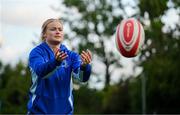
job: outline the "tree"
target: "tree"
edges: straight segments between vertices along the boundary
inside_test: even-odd
[[[27,111],[26,107],[28,99],[28,91],[30,84],[30,73],[27,67],[21,62],[19,62],[14,68],[9,65],[10,64],[3,66],[3,70],[1,74],[0,75],[0,80],[2,84],[0,86],[0,98],[1,104],[0,113],[26,113]]]
[[[140,60],[138,60],[139,65],[143,68],[142,74],[146,77],[147,87],[146,85],[147,95],[146,94],[147,102],[147,113],[179,113],[179,106],[180,101],[178,97],[180,93],[180,88],[177,87],[180,82],[179,76],[180,58],[180,43],[179,39],[180,27],[179,23],[175,24],[175,28],[165,27],[166,31],[162,31],[166,24],[162,20],[162,16],[164,16],[168,9],[172,8],[176,9],[179,17],[179,6],[180,2],[177,0],[172,1],[164,0],[140,0],[135,2],[139,4],[137,7],[133,7],[135,10],[138,6],[139,11],[132,15],[139,19],[143,23],[145,30],[145,36],[146,36],[144,48],[140,57]],[[73,9],[66,12],[66,13],[71,15],[71,17],[63,17],[64,20],[68,22],[72,31],[73,35],[68,37],[72,40],[73,37],[80,39],[79,46],[79,50],[86,48],[91,48],[94,54],[96,54],[102,62],[106,65],[105,76],[106,79],[105,86],[109,87],[111,72],[113,71],[109,71],[113,64],[119,64],[119,59],[111,50],[107,50],[106,45],[106,41],[109,40],[115,31],[115,27],[123,17],[128,17],[128,15],[122,13],[125,13],[124,6],[120,1],[116,0],[115,1],[101,0],[90,1],[86,0],[83,1],[79,0],[64,0],[64,2],[68,8]],[[131,97],[132,101],[131,103],[132,111],[139,112],[138,108],[140,104],[140,95],[138,95],[140,88],[138,91],[140,79],[132,79],[135,81],[130,85],[131,87],[132,93],[129,94],[136,97]],[[73,10],[78,16],[77,18],[73,18]],[[113,13],[117,8],[120,13]],[[93,42],[92,38],[95,38],[96,42]],[[139,75],[138,78],[142,75]],[[111,96],[109,99],[111,100]]]
[[[75,90],[74,93],[74,113],[77,114],[93,114],[102,113],[103,109],[102,105],[103,99],[103,93],[102,91],[98,91],[94,89],[90,89],[86,86],[81,86],[79,90]]]
[[[124,113],[124,114],[131,113],[131,105],[130,107],[131,103],[130,95],[129,92],[130,94],[129,88],[130,90],[129,85],[129,79],[128,79],[124,81],[120,81],[118,84],[110,86],[108,91],[104,93],[103,113],[107,114],[111,114]]]
[[[120,62],[120,58],[118,54],[113,51],[117,49],[107,46],[110,45],[110,46],[114,45],[112,42],[116,28],[116,27],[125,14],[123,14],[123,9],[121,2],[118,0],[113,0],[117,4],[113,4],[111,1],[105,0],[92,0],[94,1],[86,0],[64,0],[63,2],[68,8],[69,9],[65,11],[65,14],[69,14],[61,18],[65,21],[65,25],[69,25],[71,29],[71,33],[74,33],[74,35],[67,35],[69,39],[73,42],[79,40],[78,46],[79,52],[83,49],[90,49],[97,58],[97,60],[98,60],[106,66],[106,69],[104,70],[105,74],[105,90],[109,86],[111,78],[110,78],[112,73],[116,68],[120,68],[121,66]],[[113,12],[118,11],[122,13],[122,14],[117,14]],[[77,12],[75,14],[71,13],[73,12]]]
[[[180,113],[179,108],[180,99],[178,98],[180,94],[180,88],[176,86],[180,83],[180,81],[179,77],[180,73],[178,68],[180,67],[180,60],[179,62],[180,56],[180,44],[179,35],[174,33],[180,33],[179,29],[180,25],[176,23],[176,27],[173,29],[169,28],[171,27],[166,28],[166,31],[162,31],[162,27],[163,28],[165,24],[162,22],[161,18],[169,8],[167,7],[168,2],[173,2],[171,1],[163,0],[159,1],[155,0],[147,1],[140,0],[139,6],[141,13],[141,17],[149,21],[151,23],[148,25],[146,25],[146,47],[147,47],[144,51],[141,57],[142,61],[141,65],[143,66],[143,74],[145,75],[147,82],[147,113]],[[178,1],[174,1],[174,8],[178,8],[177,4],[179,4],[179,2]]]

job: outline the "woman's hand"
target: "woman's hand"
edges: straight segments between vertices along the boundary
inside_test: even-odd
[[[59,50],[60,49],[57,49],[55,55],[55,59],[60,62],[61,62],[66,58],[68,57],[67,53]]]
[[[86,66],[86,65],[91,63],[92,59],[92,55],[90,51],[91,50],[85,50],[87,51],[82,51],[81,56],[82,64],[80,65],[85,66]]]

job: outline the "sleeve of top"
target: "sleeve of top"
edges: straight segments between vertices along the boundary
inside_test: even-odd
[[[88,81],[91,73],[91,66],[92,65],[88,64],[84,67],[81,66],[81,70],[83,75],[83,82],[84,82]]]
[[[81,67],[81,62],[82,62],[79,55],[75,53],[74,53],[72,57],[72,68],[73,72],[72,70],[73,77],[77,80],[81,82],[85,82],[88,81],[89,78],[91,73],[91,65],[89,65],[89,64],[84,67]]]
[[[44,77],[54,70],[55,69],[57,68],[55,67],[61,64],[54,59],[49,60],[48,62],[44,62],[43,56],[41,55],[40,51],[39,51],[36,49],[32,51],[29,56],[29,65],[30,69],[36,73],[37,76],[38,74],[38,76],[43,78]]]

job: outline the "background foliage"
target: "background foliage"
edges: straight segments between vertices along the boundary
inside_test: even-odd
[[[64,23],[68,25],[75,34],[73,36],[65,35],[72,43],[74,38],[80,41],[76,49],[80,51],[87,48],[91,50],[98,60],[102,62],[106,67],[104,71],[105,86],[103,90],[90,89],[87,85],[82,86],[77,90],[74,91],[74,95],[75,113],[141,113],[145,112],[150,114],[155,113],[180,113],[180,97],[179,99],[180,91],[180,87],[178,87],[180,83],[180,70],[179,72],[180,64],[180,42],[179,35],[180,25],[179,23],[175,24],[175,28],[171,28],[170,26],[166,26],[161,17],[164,16],[169,9],[175,9],[179,16],[180,12],[179,10],[180,2],[176,0],[169,1],[165,0],[134,0],[135,5],[128,4],[124,4],[119,0],[64,0],[64,5],[69,9],[64,13],[68,14],[63,17]],[[144,69],[139,76],[130,76],[125,80],[121,80],[116,84],[110,84],[113,71],[113,69],[124,67],[120,64],[121,57],[113,51],[106,48],[106,43],[111,41],[115,32],[116,26],[123,18],[127,18],[130,17],[134,17],[140,20],[144,27],[146,36],[144,49],[140,55],[139,60],[135,60],[136,67],[140,66]],[[20,61],[14,68],[9,65],[4,65],[1,61],[0,66],[0,113],[27,113],[26,106],[28,99],[28,93],[31,83],[30,73],[28,67]],[[145,111],[143,111],[142,104],[142,81],[144,79],[146,84],[145,88],[146,92],[145,98],[146,102],[146,106]],[[130,15],[124,10],[127,6],[132,8],[135,12]],[[72,10],[75,10],[79,17],[75,19],[72,18]],[[99,77],[96,73],[97,72],[93,70],[94,76]],[[173,5],[167,5],[171,3]]]

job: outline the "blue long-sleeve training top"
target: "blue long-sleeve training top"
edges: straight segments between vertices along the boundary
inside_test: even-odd
[[[72,114],[73,112],[73,97],[72,92],[73,88],[72,77],[82,82],[86,82],[89,79],[91,71],[91,67],[89,64],[82,68],[81,65],[81,60],[80,55],[74,52],[69,50],[62,43],[60,46],[60,51],[63,51],[67,53],[68,57],[64,60],[61,62],[56,61],[55,56],[52,50],[47,44],[48,43],[43,42],[32,50],[30,53],[29,58],[29,67],[31,72],[32,80],[32,84],[30,88],[29,95],[30,98],[27,105],[28,109],[28,113],[45,114]]]

